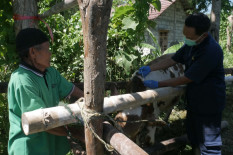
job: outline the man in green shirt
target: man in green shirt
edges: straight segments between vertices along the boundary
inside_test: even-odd
[[[21,62],[18,69],[12,73],[8,88],[8,93],[9,115],[10,126],[8,148],[8,153],[11,155],[64,155],[68,153],[70,149],[69,143],[66,137],[67,133],[65,127],[60,127],[43,132],[33,134],[26,136],[23,132],[21,122],[21,115],[25,112],[32,111],[41,108],[47,108],[57,106],[60,100],[67,97],[72,96],[79,98],[83,96],[83,92],[78,88],[61,76],[57,70],[50,66],[51,53],[49,50],[49,42],[47,37],[43,32],[38,29],[32,28],[28,28],[20,31],[16,38],[16,49],[21,59]],[[82,132],[77,133],[72,127],[70,130],[74,137],[84,141],[84,133]]]

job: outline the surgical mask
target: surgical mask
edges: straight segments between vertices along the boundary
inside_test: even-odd
[[[199,37],[197,38],[199,39],[193,40],[187,39],[184,35],[184,43],[189,46],[194,46],[198,44],[195,42],[201,38],[203,34]]]
[[[188,39],[185,37],[184,38],[184,43],[189,46],[193,46],[197,45],[196,40],[192,40]]]

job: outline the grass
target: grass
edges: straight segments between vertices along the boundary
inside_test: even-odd
[[[231,84],[231,85],[227,87],[227,92],[226,90],[227,96],[226,101],[226,106],[223,112],[223,120],[229,121],[228,122],[229,126],[224,130],[222,132],[222,142],[223,140],[222,153],[224,155],[232,155],[233,153],[233,84]]]
[[[229,85],[228,84],[226,91],[227,95],[226,102],[226,106],[223,112],[223,120],[225,120],[228,122],[229,126],[223,130],[222,131],[222,140],[223,144],[222,149],[222,155],[232,155],[233,153],[233,84]],[[184,109],[184,103],[181,103],[181,104],[175,107],[172,112],[169,118],[169,122],[170,124],[169,128],[161,129],[157,132],[156,138],[161,141],[162,140],[170,139],[171,138],[180,136],[186,133],[185,132],[184,120],[186,116],[186,112]],[[192,154],[190,149],[192,149],[190,145],[186,145],[186,146],[179,148],[176,150],[168,152],[164,155],[188,155]]]

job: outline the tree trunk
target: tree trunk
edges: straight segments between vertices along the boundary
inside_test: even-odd
[[[229,51],[229,53],[232,47],[232,41],[233,27],[233,15],[231,15],[228,17],[229,24],[227,28],[227,51]],[[233,14],[233,12],[231,13]]]
[[[99,112],[103,112],[104,91],[105,86],[106,62],[106,47],[107,31],[110,15],[112,3],[112,0],[78,0],[78,3],[81,15],[82,21],[82,26],[84,38],[84,90],[85,106],[87,109],[91,109]],[[96,155],[103,154],[103,145],[95,138],[90,130],[85,125],[85,135],[86,149],[87,155]],[[94,118],[88,123],[95,131],[101,138],[103,133],[102,119],[98,118]]]
[[[13,11],[15,15],[26,16],[37,16],[38,12],[37,5],[37,0],[13,0]],[[31,19],[27,19],[29,20],[15,20],[14,27],[16,36],[20,30],[30,27],[33,28],[37,28],[38,26],[38,22]]]
[[[212,0],[212,4],[211,17],[211,28],[210,30],[211,34],[216,41],[219,42],[219,37],[220,21],[221,5],[221,0]]]

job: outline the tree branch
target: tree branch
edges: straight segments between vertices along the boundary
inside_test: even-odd
[[[63,11],[65,11],[74,7],[77,7],[78,5],[77,0],[65,0],[62,2],[58,3],[50,8],[49,10],[38,16],[42,17],[40,18],[45,18],[51,16],[55,14],[57,14]]]

